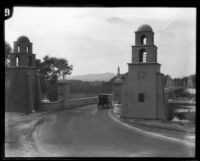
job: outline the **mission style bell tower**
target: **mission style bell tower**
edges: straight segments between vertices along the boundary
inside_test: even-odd
[[[41,95],[40,80],[40,76],[38,72],[38,68],[36,67],[36,63],[35,54],[32,53],[32,44],[27,36],[20,36],[14,43],[14,50],[15,51],[10,54],[10,65],[6,68],[5,85],[5,106],[7,111],[24,112],[28,114],[30,113],[34,113],[35,111],[39,110]]]
[[[162,83],[162,79],[163,75],[160,71],[160,65],[157,61],[157,48],[154,44],[154,33],[151,27],[145,24],[139,27],[135,34],[135,44],[132,48],[132,63],[128,63],[128,73],[127,96],[127,106],[126,115],[135,118],[161,119],[167,119],[167,115],[165,105],[164,95],[164,91]]]

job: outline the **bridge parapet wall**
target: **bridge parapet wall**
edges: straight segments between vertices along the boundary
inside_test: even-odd
[[[68,102],[69,102],[67,106],[65,106],[64,100],[60,100],[55,102],[45,102],[47,103],[41,102],[40,105],[39,111],[49,111],[60,110],[65,109],[78,107],[87,105],[97,103],[98,101],[98,97],[88,97],[88,98],[72,99],[68,100]]]
[[[97,103],[98,99],[98,97],[91,97],[75,99],[70,99],[70,85],[65,81],[62,81],[58,82],[58,101],[54,102],[41,102],[40,105],[39,111],[46,111],[59,110],[71,108],[78,107],[91,104]]]
[[[166,101],[170,98],[178,96],[183,92],[184,88],[185,87],[180,86],[176,86],[176,87],[165,88],[164,91],[164,93]]]

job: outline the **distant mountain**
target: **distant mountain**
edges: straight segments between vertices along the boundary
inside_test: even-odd
[[[80,75],[68,76],[67,79],[72,80],[72,79],[76,80],[89,81],[108,81],[115,76],[116,76],[115,74],[111,73],[106,72],[108,73],[93,74]],[[59,78],[62,79],[62,77]]]

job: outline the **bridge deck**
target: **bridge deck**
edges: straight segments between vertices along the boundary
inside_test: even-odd
[[[164,93],[168,93],[174,91],[185,88],[183,87],[172,87],[168,88],[164,88]]]

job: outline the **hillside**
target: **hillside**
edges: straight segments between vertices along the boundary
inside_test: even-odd
[[[67,79],[72,80],[72,79],[75,80],[90,81],[108,81],[115,76],[116,76],[115,74],[111,73],[106,72],[108,73],[93,74],[80,75],[68,76]],[[60,79],[62,79],[61,77]]]

